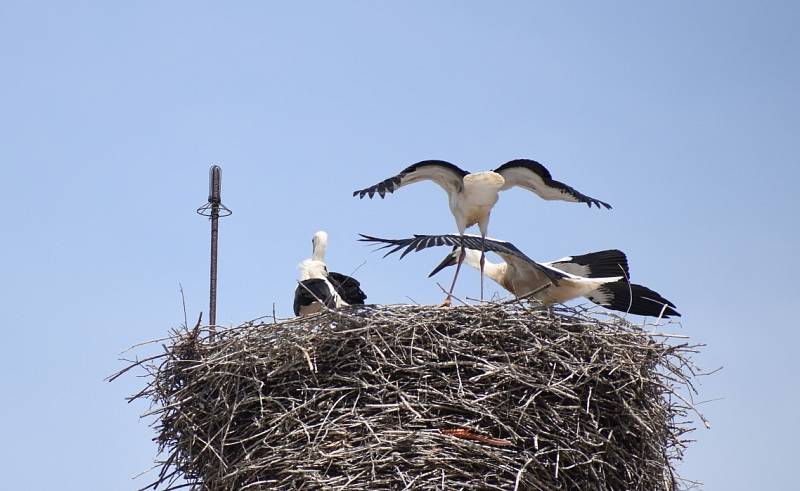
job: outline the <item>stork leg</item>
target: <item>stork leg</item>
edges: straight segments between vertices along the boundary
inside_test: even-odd
[[[447,307],[451,306],[452,299],[452,295],[460,269],[464,260],[465,256],[465,247],[462,239],[461,252],[457,265],[454,277],[450,288],[447,296],[440,306],[443,307]]]
[[[484,297],[484,276],[485,254],[485,235],[482,234],[482,244],[480,262],[480,300],[482,304]],[[463,246],[462,251],[463,253]]]

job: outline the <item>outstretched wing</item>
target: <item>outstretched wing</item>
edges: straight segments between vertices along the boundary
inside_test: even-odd
[[[590,208],[593,204],[599,208],[603,206],[607,209],[613,208],[609,204],[594,198],[584,195],[573,188],[559,181],[554,180],[548,170],[541,163],[527,159],[518,159],[510,161],[494,170],[505,179],[505,183],[501,190],[506,190],[514,186],[518,186],[533,192],[545,200],[559,200],[586,203]]]
[[[419,251],[427,248],[441,246],[462,246],[462,236],[455,234],[433,235],[421,235],[415,234],[412,238],[398,239],[391,239],[379,238],[363,234],[359,234],[362,238],[358,241],[385,244],[377,250],[392,248],[384,256],[388,256],[404,248],[406,250],[400,255],[401,259],[411,252]],[[493,252],[513,254],[527,259],[527,257],[512,244],[508,242],[485,238],[486,245],[485,250]],[[464,234],[463,239],[464,248],[481,251],[482,238],[477,235]]]
[[[431,180],[443,188],[448,194],[460,191],[463,186],[463,177],[469,173],[450,163],[439,160],[425,160],[409,166],[398,174],[372,186],[353,192],[353,196],[362,198],[366,195],[372,198],[376,193],[383,199],[386,193],[392,193],[400,187],[420,181]]]
[[[554,261],[542,263],[545,265],[552,267],[573,275],[588,278],[604,278],[620,276],[630,279],[629,267],[626,256],[622,251],[616,250],[605,250],[582,255],[568,256]]]
[[[400,257],[401,259],[411,252],[419,251],[430,247],[443,246],[453,247],[462,245],[462,236],[457,234],[435,235],[415,235],[411,238],[401,239],[385,239],[359,234],[362,238],[358,241],[383,244],[379,249],[390,249],[384,257],[404,249]],[[531,259],[510,242],[485,238],[485,249],[483,246],[484,240],[481,236],[465,234],[463,238],[463,245],[466,249],[483,250],[500,254],[518,257],[539,270],[555,283],[560,279],[564,277],[563,273],[542,265]]]

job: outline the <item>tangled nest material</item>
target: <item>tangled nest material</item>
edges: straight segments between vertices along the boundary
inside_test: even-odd
[[[693,406],[687,401],[695,371],[689,357],[698,349],[678,337],[651,332],[617,317],[598,318],[567,307],[550,308],[522,303],[490,304],[445,309],[423,306],[371,306],[334,311],[280,322],[250,323],[211,335],[200,329],[175,331],[161,354],[131,365],[146,368],[148,385],[131,399],[149,399],[162,460],[158,480],[145,488],[234,490],[277,489],[321,489],[676,490],[685,484],[672,472],[686,446],[685,434],[693,429]]]

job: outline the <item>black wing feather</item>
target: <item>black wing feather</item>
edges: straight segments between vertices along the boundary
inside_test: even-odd
[[[350,305],[363,305],[367,295],[361,290],[359,281],[352,277],[336,272],[328,272],[328,279],[334,287],[341,298]]]
[[[662,317],[680,316],[672,302],[666,299],[656,292],[642,285],[630,283],[621,280],[616,282],[604,284],[598,289],[598,293],[605,293],[609,300],[604,302],[599,302],[597,298],[592,295],[586,296],[592,301],[612,310],[645,316]]]
[[[571,259],[567,261],[555,261],[551,265],[559,269],[563,269],[568,272],[572,272],[567,266],[561,267],[565,264],[574,264],[582,267],[586,274],[578,274],[589,278],[604,278],[622,276],[629,280],[630,276],[629,267],[626,255],[620,250],[612,249],[580,255],[569,256]]]

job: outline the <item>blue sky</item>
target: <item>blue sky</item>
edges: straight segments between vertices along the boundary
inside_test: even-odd
[[[614,205],[612,212],[541,200],[521,190],[504,193],[493,214],[489,235],[510,241],[540,260],[616,247],[628,253],[633,278],[672,299],[684,315],[676,331],[708,346],[695,359],[701,367],[725,369],[698,384],[712,430],[698,430],[680,472],[714,490],[787,489],[794,484],[797,396],[795,282],[798,275],[798,136],[800,132],[799,6],[792,2],[674,2],[646,6],[639,2],[236,2],[4,2],[0,3],[0,161],[5,209],[0,255],[0,296],[5,323],[0,369],[2,460],[8,489],[132,489],[147,484],[130,478],[149,467],[156,450],[140,404],[126,404],[122,398],[140,389],[143,380],[130,376],[108,385],[101,380],[121,366],[117,354],[134,343],[160,337],[183,320],[178,282],[185,288],[190,318],[206,308],[208,223],[193,213],[205,200],[208,165],[222,164],[224,201],[235,213],[221,224],[219,322],[228,325],[273,312],[290,316],[297,263],[310,254],[310,236],[321,227],[330,233],[328,264],[333,271],[356,272],[372,302],[440,302],[442,293],[426,275],[447,251],[428,251],[402,260],[382,258],[354,240],[359,232],[392,237],[455,230],[443,193],[431,183],[405,188],[384,201],[358,201],[350,193],[396,173],[411,162],[431,158],[447,159],[469,170],[484,170],[518,157],[538,159],[559,179]],[[468,270],[456,290],[460,296],[477,296],[478,274]]]

